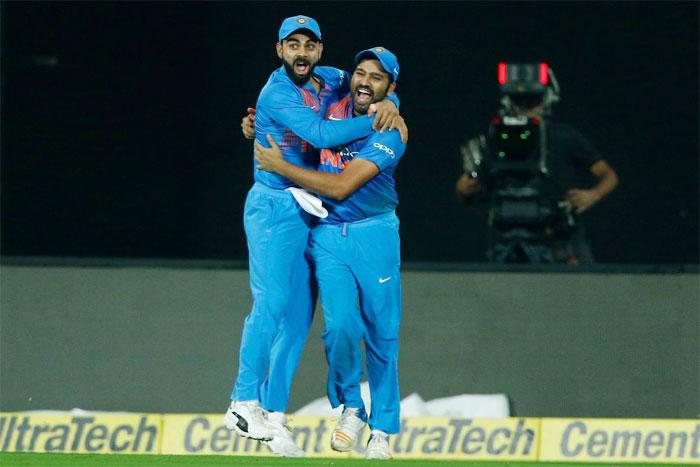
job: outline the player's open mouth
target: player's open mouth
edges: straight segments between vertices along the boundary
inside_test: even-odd
[[[308,61],[300,59],[296,60],[295,59],[293,70],[294,68],[294,72],[298,75],[303,75],[301,76],[308,74],[308,73],[310,69],[310,65]]]
[[[355,102],[362,105],[371,103],[373,94],[370,88],[366,87],[358,87],[355,92]]]

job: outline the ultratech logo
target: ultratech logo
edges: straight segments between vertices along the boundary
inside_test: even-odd
[[[159,447],[157,442],[159,433],[159,425],[148,422],[148,416],[132,417],[118,417],[119,421],[128,421],[124,423],[96,423],[96,416],[60,416],[56,417],[44,416],[34,416],[3,415],[0,419],[0,446],[2,451],[69,452],[97,453],[102,452],[147,453],[156,453]],[[108,421],[116,418],[111,416],[103,418]]]
[[[535,429],[526,427],[525,419],[518,419],[515,426],[507,421],[501,420],[494,424],[482,419],[476,425],[472,419],[449,419],[446,426],[411,426],[406,419],[402,419],[400,433],[394,437],[391,444],[393,452],[397,454],[460,454],[482,458],[507,457],[528,457],[534,453]]]

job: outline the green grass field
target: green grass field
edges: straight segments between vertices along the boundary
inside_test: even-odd
[[[681,466],[681,464],[582,463],[526,462],[468,461],[399,460],[385,461],[368,461],[361,459],[347,459],[311,458],[295,459],[271,457],[229,456],[194,456],[83,454],[9,453],[1,452],[0,457],[1,467],[20,466],[82,466],[87,467],[116,466],[120,467],[137,466],[245,466],[268,467],[286,466],[309,467],[323,466],[342,467],[376,466],[381,465],[388,467],[447,467],[451,466],[476,467],[610,467],[616,466],[631,467],[660,467]]]

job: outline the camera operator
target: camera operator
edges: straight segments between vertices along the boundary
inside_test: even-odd
[[[616,172],[601,156],[587,139],[576,129],[570,126],[551,121],[550,114],[551,101],[545,102],[548,95],[541,93],[514,93],[504,98],[505,110],[500,114],[546,121],[547,135],[547,175],[560,189],[564,198],[559,204],[567,206],[572,212],[571,219],[585,212],[611,192],[619,184]],[[583,264],[595,262],[585,236],[583,227],[579,221],[572,221],[567,235],[553,236],[549,240],[535,242],[521,241],[518,246],[524,251],[525,262],[549,262],[573,264]],[[467,200],[485,197],[492,184],[487,177],[482,184],[475,172],[469,173],[466,169],[456,183],[456,192],[462,199]],[[497,261],[510,262],[519,260],[502,255]],[[489,254],[493,260],[494,251],[492,246]],[[486,141],[482,135],[481,140],[482,147]],[[467,144],[475,144],[476,139]],[[494,204],[494,196],[489,198]],[[583,188],[590,184],[591,188]],[[514,249],[511,245],[506,248]]]

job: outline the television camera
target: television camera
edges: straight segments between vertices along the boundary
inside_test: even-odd
[[[489,260],[496,262],[520,262],[543,263],[554,261],[551,245],[569,237],[575,224],[574,210],[549,170],[550,145],[548,126],[553,104],[560,100],[559,87],[553,70],[545,63],[498,63],[498,76],[501,107],[490,123],[487,134],[469,140],[461,149],[464,171],[479,182],[489,205],[488,223],[489,229]]]

